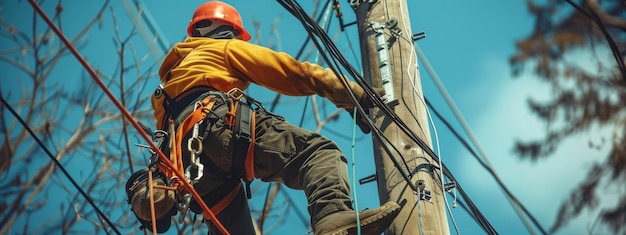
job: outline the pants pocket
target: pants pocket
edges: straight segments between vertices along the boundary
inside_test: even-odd
[[[217,165],[221,169],[226,173],[230,173],[232,163],[232,159],[233,147],[231,141],[233,137],[233,133],[229,126],[225,126],[223,119],[220,119],[210,126],[204,138],[203,143],[203,151],[207,157]]]

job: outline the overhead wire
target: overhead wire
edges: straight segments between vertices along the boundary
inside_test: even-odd
[[[322,55],[327,62],[330,69],[336,73],[343,85],[347,90],[352,99],[356,104],[358,112],[364,117],[366,117],[364,110],[356,100],[355,96],[349,88],[344,76],[336,67],[338,62],[334,58],[343,59],[342,64],[345,66],[353,69],[347,70],[354,76],[360,76],[355,71],[343,58],[326,34],[320,30],[319,26],[306,15],[298,4],[292,1],[288,2],[284,0],[277,0],[282,5],[299,20],[300,20],[313,39],[315,36],[319,36],[321,40],[325,41],[324,45],[326,45],[325,49],[334,56],[332,61],[324,52]],[[409,174],[402,170],[398,171],[406,182],[407,181],[412,190],[417,190],[417,188],[410,180]],[[380,131],[374,128],[373,133],[378,137],[381,142],[389,143],[390,141],[384,137]],[[396,168],[401,169],[399,162],[394,158],[392,153],[389,156]],[[369,89],[365,89],[370,97],[375,97],[374,92],[370,86]],[[321,52],[323,50],[322,47],[317,40],[312,40]],[[382,146],[384,150],[390,153],[389,146],[390,145],[384,144]],[[391,147],[395,149],[397,153],[401,152],[392,144]],[[369,119],[369,126],[374,126]],[[380,103],[380,98],[377,97]]]
[[[498,184],[522,221],[532,235],[536,233],[526,218],[527,216],[543,234],[548,234],[545,230],[533,215],[526,208],[512,193],[504,183],[495,170],[495,169],[488,156],[481,146],[471,129],[456,105],[441,82],[438,76],[432,67],[417,43],[415,43],[415,49],[418,56],[421,60],[429,74],[444,97],[447,103],[452,110],[454,114],[472,143],[476,148],[478,152],[484,161],[487,171],[491,174]]]
[[[303,23],[309,34],[317,36],[322,40],[326,50],[333,55],[333,61],[324,54],[323,55],[325,59],[329,64],[329,68],[335,72],[340,77],[342,82],[355,102],[358,110],[361,115],[366,116],[363,109],[357,101],[352,92],[348,87],[347,82],[343,74],[334,67],[339,63],[350,72],[353,77],[358,78],[362,81],[359,74],[355,70],[343,57],[325,33],[320,30],[319,26],[304,14],[302,9],[297,2],[291,1],[278,1],[292,14]],[[400,164],[398,162],[393,156],[393,154],[389,154],[392,161],[402,176],[411,188],[416,192],[417,188],[410,180],[409,175],[400,168]],[[379,132],[381,131],[374,128],[372,133],[376,134],[381,142],[387,143],[390,141]],[[373,90],[367,84],[364,88],[370,97],[375,97]],[[382,147],[386,149],[386,151],[390,153],[388,147],[389,145],[396,150],[397,153],[400,153],[394,145],[383,144]],[[315,39],[314,42],[320,51],[323,49]],[[368,118],[369,126],[373,126]],[[377,96],[378,102],[382,102]]]
[[[455,136],[460,140],[461,140],[464,145],[478,160],[483,167],[488,170],[489,173],[493,175],[497,182],[504,191],[510,202],[530,232],[534,234],[533,230],[524,217],[523,213],[531,219],[534,224],[543,234],[547,234],[545,230],[538,222],[536,218],[512,195],[497,175],[493,169],[491,163],[478,144],[477,147],[485,159],[484,161],[480,159],[467,143],[454,131]],[[592,11],[588,12],[570,0],[566,1],[583,14],[593,20],[597,24],[607,40],[619,67],[620,71],[626,80],[626,70],[623,58],[619,55],[619,51],[614,41],[606,29],[600,18]],[[441,89],[442,85],[439,81],[437,76],[433,76],[434,72],[427,65],[427,69],[430,73],[438,87]],[[458,118],[459,114],[455,105],[450,105]],[[462,117],[458,119],[462,122],[463,128],[467,130],[468,127],[465,123]],[[442,92],[446,98],[446,101],[450,103],[449,94],[448,96],[444,89]],[[475,139],[470,131],[469,134],[470,138],[474,143]],[[452,130],[454,129],[447,123],[445,124]],[[439,115],[440,118],[443,118]]]
[[[619,69],[625,82],[626,82],[626,64],[617,45],[615,41],[606,28],[603,21],[600,18],[595,11],[591,10],[587,11],[577,4],[571,0],[565,0],[582,14],[591,19],[597,24],[601,32],[606,39],[608,43],[614,57],[617,63]]]
[[[428,107],[433,110],[434,113],[451,132],[457,138],[470,154],[472,156],[478,161],[480,165],[486,169],[490,168],[485,164],[485,163],[477,154],[465,139],[461,137],[457,130],[453,127],[452,127],[448,120],[444,117],[438,111],[431,103],[428,99],[424,99]]]
[[[354,118],[353,123],[351,151],[352,180],[351,184],[355,186],[357,181],[356,174],[356,156],[355,152],[356,146],[356,134],[357,124]],[[355,216],[356,228],[356,234],[359,235],[361,234],[361,230],[359,210],[358,197],[357,189],[355,187],[351,190],[353,201],[352,203]],[[325,15],[326,22],[325,27],[321,29],[326,33],[330,27],[331,22],[327,17],[330,12],[334,9],[338,11],[339,5],[338,1],[336,0],[331,4],[329,0],[327,8]],[[343,29],[343,21],[339,19],[339,27]],[[357,110],[353,110],[353,115],[356,115]],[[324,51],[319,50],[317,56],[319,56],[319,53]],[[309,35],[309,38],[312,38],[312,35]],[[339,14],[337,17],[341,17]],[[318,58],[316,56],[316,61]]]
[[[306,15],[302,9],[294,2],[289,2],[279,1],[284,7],[300,20],[307,30],[316,45],[320,51],[323,51],[321,46],[315,39],[314,35],[312,31],[316,31],[315,36],[319,36],[325,40],[326,49],[331,53],[335,53],[335,58],[338,53],[336,47],[333,46],[329,47],[329,41],[331,46],[333,42],[328,39],[326,33],[319,29],[319,26],[315,22],[311,22],[310,18]],[[348,87],[344,76],[333,66],[336,66],[336,60],[330,60],[326,54],[321,54],[327,62],[331,70],[332,70],[340,77],[345,79],[341,79],[344,87]],[[394,163],[405,180],[408,184],[412,186],[413,191],[417,190],[416,186],[412,183],[407,175],[400,167],[399,163],[394,159],[392,154],[388,155]],[[352,97],[352,99],[356,101],[353,93],[348,89],[349,92]],[[313,28],[313,29],[305,27],[310,24]],[[381,145],[384,147],[388,150],[387,145]],[[363,112],[362,108],[360,111],[358,112]],[[396,146],[390,145],[394,148]],[[358,110],[354,110],[355,112]]]
[[[352,135],[353,137],[351,147],[351,156],[352,176],[352,180],[351,184],[355,186],[357,181],[356,178],[356,168],[355,147],[356,149],[355,142],[357,125],[356,120],[355,118],[353,121],[353,126]],[[357,234],[361,235],[361,228],[360,224],[358,200],[357,191],[356,186],[352,191],[353,204],[354,206],[353,207],[356,219],[357,229]],[[354,114],[352,114],[356,116],[356,114],[357,110],[353,110]]]
[[[92,78],[105,94],[120,111],[125,119],[132,124],[144,140],[148,142],[149,146],[153,150],[164,165],[166,167],[174,169],[173,165],[160,149],[156,145],[146,133],[141,126],[106,86],[93,69],[85,59],[65,36],[63,32],[56,26],[35,0],[29,0],[29,2],[35,10],[55,33],[73,55],[87,71]],[[202,199],[195,189],[186,180],[181,180],[182,188],[189,192],[198,203],[202,209],[204,218],[209,218],[218,229],[224,234],[229,234],[229,233]],[[180,179],[184,179],[185,178],[183,174],[177,171],[173,171],[174,175]]]
[[[0,96],[0,101],[12,114],[14,116],[37,143],[40,147],[53,162],[56,166],[70,182],[73,186],[94,209],[99,217],[101,217],[111,228],[116,234],[121,234],[115,225],[111,221],[108,216],[104,214],[91,198],[82,188],[59,161],[55,158],[51,151],[48,148],[41,140],[35,132],[30,127],[12,107],[4,98],[5,97]]]
[[[358,61],[357,58],[355,51],[351,42],[352,42],[351,37],[350,39],[349,34],[344,32],[344,34],[346,38],[347,44],[348,42],[348,46],[350,49],[351,53],[355,60],[356,61]],[[362,67],[360,66],[357,68],[360,70],[362,70]]]
[[[400,35],[397,35],[409,44],[411,51],[408,62],[405,70],[415,97],[421,102],[423,106],[426,106],[426,102],[424,96],[416,86],[417,81],[416,81],[415,77],[419,77],[418,71],[417,58],[413,42]],[[439,166],[443,166],[443,158],[441,154],[439,138],[436,126],[433,121],[432,116],[429,109],[425,109],[429,122],[434,132],[435,142],[437,150],[436,154],[439,156],[438,162]],[[400,1],[399,4],[402,23],[404,27],[402,30],[407,33],[409,33],[413,31],[408,27],[410,24],[407,19],[409,18],[404,15],[408,10],[405,2]],[[446,209],[452,221],[453,226],[457,234],[461,234],[451,209],[446,195],[444,193],[443,197]],[[443,171],[439,170],[439,175],[441,182],[441,186],[442,190],[445,190],[445,180]],[[388,8],[387,2],[385,2],[385,8],[384,8],[387,18],[391,18]],[[411,111],[411,115],[418,125],[421,123]],[[413,108],[408,106],[407,102],[403,102],[409,111]],[[400,67],[403,63],[403,56],[399,56],[400,60]],[[401,97],[404,97],[404,89],[401,89]],[[426,136],[422,128],[419,128],[423,135]],[[400,44],[403,40],[398,41]],[[403,53],[401,49],[399,53]],[[415,108],[417,108],[417,104],[415,104]],[[414,58],[416,62],[413,62]]]
[[[522,214],[524,214],[530,218],[532,219],[535,224],[536,227],[537,225],[544,234],[546,234],[544,230],[541,226],[528,210],[512,195],[508,189],[506,189],[505,192],[509,200],[522,220],[527,226],[528,227],[530,232],[534,233],[531,226],[530,225]],[[414,83],[411,83],[415,92],[418,97],[420,97],[420,101],[425,102],[422,97],[414,86],[415,86]],[[486,168],[489,169],[493,169],[493,168],[486,165],[490,163],[485,164],[485,162],[479,159],[474,152],[474,154],[482,165]],[[408,58],[413,59],[413,54],[414,55],[419,53],[415,50],[419,50],[419,48],[415,49],[417,46],[416,44],[413,48],[414,52],[411,57]],[[431,68],[429,64],[427,64],[427,69],[431,74],[432,76],[432,66]],[[411,41],[405,38],[406,37],[400,37],[402,38],[408,42],[412,42]],[[466,144],[466,147],[472,152],[474,151]],[[441,157],[440,156],[439,161],[440,165],[442,165]],[[448,206],[447,203],[447,198],[444,197],[444,200],[446,200],[446,206]],[[406,33],[411,31],[405,28]],[[442,186],[444,185],[443,182],[443,176],[441,176],[442,178]],[[407,72],[411,70],[411,68],[407,68]],[[427,113],[430,118],[430,114],[427,109]],[[409,74],[409,78],[412,79],[410,72]],[[425,56],[421,59],[425,60]],[[407,25],[406,21],[405,23],[405,27]],[[407,17],[403,17],[404,20]],[[502,186],[504,184],[500,182]],[[411,65],[409,61],[409,66]],[[459,136],[457,135],[457,137],[461,137]],[[457,232],[458,234],[458,230],[457,228]],[[522,210],[523,212],[519,211]],[[454,220],[453,216],[452,219]],[[448,127],[450,127],[449,124]],[[431,121],[432,123],[432,118]]]
[[[376,96],[372,88],[365,82],[358,72],[343,58],[341,54],[336,52],[336,48],[331,40],[325,34],[319,33],[318,26],[307,17],[302,11],[301,7],[295,1],[277,0],[282,5],[299,20],[300,20],[309,33],[320,37],[329,53],[333,55],[332,61],[325,56],[330,68],[342,79],[342,73],[338,72],[332,65],[340,62],[364,89],[367,95],[372,98],[378,107],[396,123],[405,134],[414,141],[433,159],[438,160],[436,154],[419,138],[408,127],[401,119],[386,106],[380,98]],[[457,188],[463,199],[467,202],[468,206],[483,229],[489,234],[498,234],[495,230],[473,203],[459,184],[457,184]],[[387,151],[389,151],[386,140],[383,136],[381,131],[374,127],[371,119],[366,118],[369,126],[372,128],[372,134],[382,143],[386,143],[381,146]],[[390,157],[392,162],[406,182],[408,186],[417,192],[417,187],[412,183],[406,172],[399,168],[399,164],[391,154]],[[358,103],[351,90],[347,88],[347,83],[343,78],[342,82],[348,91],[351,97],[355,101],[358,111],[363,117],[367,117],[362,107]],[[458,182],[452,175],[445,165],[441,165],[445,174],[454,181]],[[321,46],[315,41],[314,41],[320,50]]]
[[[406,65],[405,73],[399,73],[403,76],[406,75],[413,91],[413,98],[415,98],[425,106],[424,97],[423,99],[424,94],[419,91],[416,86],[417,81],[416,81],[415,77],[419,77],[416,57],[412,42],[407,43],[413,52],[408,55],[409,60]],[[411,110],[418,110],[418,104],[414,103],[415,107],[410,107],[405,96],[404,89],[400,89],[400,95],[402,98],[403,104],[409,112],[414,121],[418,124],[419,130],[423,136],[427,136],[422,127],[422,124]],[[438,163],[440,167],[443,163],[443,158],[440,151],[440,144],[437,129],[433,122],[432,117],[428,109],[425,109],[429,123],[430,123],[433,130],[437,149],[436,155],[439,156]],[[398,1],[399,5],[402,23],[404,32],[412,32],[408,27],[409,23],[407,21],[408,17],[404,17],[404,12],[408,10],[402,1]],[[446,195],[443,193],[444,205],[452,221],[453,227],[458,235],[460,234],[454,215],[451,210]],[[417,199],[416,204],[417,204],[420,226],[419,226],[421,234],[425,234],[424,233],[419,203],[422,201]],[[439,174],[442,192],[445,190],[445,180],[443,172],[440,169]],[[403,50],[399,50],[399,67],[403,66],[405,63],[404,61]],[[387,1],[385,1],[384,9],[387,19],[391,18]],[[389,34],[392,37],[398,37],[403,38],[401,35]],[[397,43],[403,43],[402,39],[394,42]],[[406,79],[402,78],[399,80],[403,81]],[[418,199],[419,197],[419,190],[418,192]],[[394,63],[391,60],[390,63]]]
[[[422,124],[418,119],[413,111],[415,107],[409,107],[409,105],[406,101],[405,96],[404,89],[400,89],[400,97],[404,97],[401,100],[403,105],[407,108],[408,113],[412,118],[418,126],[419,130],[423,136],[428,136],[424,131]],[[417,72],[416,67],[413,67],[412,64],[413,54],[408,58],[410,59],[406,65],[407,67],[405,71],[407,76],[419,100],[423,99],[422,98],[420,93],[416,91],[413,77],[413,73],[411,71]],[[390,19],[389,6],[385,0],[383,9],[386,16]],[[395,33],[389,33],[383,29],[373,29],[374,31],[381,30],[385,33],[392,38],[396,38],[396,37]],[[401,50],[397,53],[400,53],[399,60],[400,68],[404,63],[404,59],[402,55],[403,51]],[[400,78],[399,81],[403,81],[406,79]],[[393,43],[400,43],[394,40]],[[405,73],[400,73],[403,77]],[[410,32],[406,28],[405,31]],[[373,4],[380,4],[377,2]],[[403,157],[402,160],[406,161]],[[405,28],[407,24],[405,22]],[[401,87],[405,87],[402,84]],[[398,135],[400,133],[395,133]],[[442,179],[443,184],[443,176]]]
[[[295,58],[300,59],[311,39],[310,35],[306,37],[300,48],[296,54]],[[302,127],[304,120],[306,116],[306,111],[308,108],[308,104],[310,99],[310,95],[305,98],[305,105],[304,103],[302,114],[299,122],[299,126]],[[315,21],[322,22],[322,18],[326,18],[323,20],[328,23],[328,27],[330,22],[329,21],[328,13],[321,12]],[[277,101],[281,96],[281,94],[277,94],[271,107],[270,106],[270,111],[273,112],[278,102]],[[272,186],[273,182],[269,182],[267,191],[266,196],[265,203],[267,203]],[[303,223],[306,224],[303,219],[302,214],[297,207],[293,207],[296,213]],[[285,196],[290,203],[293,201],[289,194],[285,193]],[[326,5],[332,7],[330,0],[327,0]],[[282,189],[281,192],[285,192]]]
[[[488,168],[488,166],[486,166],[484,162],[477,154],[469,144],[458,132],[455,128],[451,126],[450,122],[434,107],[427,97],[425,100],[427,107],[433,111],[434,113],[442,122],[452,133],[461,143],[466,149],[484,168]]]
[[[330,69],[337,73],[339,78],[345,78],[342,73],[335,68],[337,62],[335,59],[339,59],[343,66],[349,69],[353,76],[359,76],[351,66],[341,55],[326,34],[322,31],[316,23],[311,21],[303,12],[302,8],[297,3],[292,1],[288,2],[283,1],[279,1],[283,6],[301,21],[307,30],[307,32],[313,36],[317,36],[324,41],[325,49],[334,56],[333,57],[333,61],[324,54],[322,54],[326,61],[328,62]],[[362,109],[356,100],[353,93],[348,89],[351,98],[355,101],[359,111],[363,115],[363,109]],[[409,176],[402,169],[400,172],[408,183],[410,181]],[[392,157],[395,166],[399,169],[401,169],[399,163]],[[320,44],[314,40],[314,42],[320,51],[323,49]],[[390,142],[384,136],[381,140],[383,141]],[[346,88],[347,84],[344,79],[341,80]],[[412,189],[416,190],[416,186],[410,183]],[[392,145],[392,146],[399,154],[400,152],[396,147]],[[384,148],[388,148],[388,145],[383,145]],[[307,27],[308,24],[311,27]],[[369,91],[373,94],[373,91]],[[394,156],[391,153],[390,156]]]

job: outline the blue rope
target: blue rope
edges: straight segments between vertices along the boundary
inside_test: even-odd
[[[352,142],[351,151],[352,177],[352,183],[350,183],[354,186],[357,185],[355,170],[356,172],[355,152],[355,148],[356,126],[357,128],[356,122],[356,118],[355,118],[353,124],[353,135]],[[357,234],[359,235],[361,234],[361,230],[359,214],[358,206],[357,193],[356,187],[354,187],[353,188],[352,192],[354,200],[353,201],[353,205],[356,216],[357,230]],[[357,117],[357,109],[354,109],[353,114],[354,117]]]

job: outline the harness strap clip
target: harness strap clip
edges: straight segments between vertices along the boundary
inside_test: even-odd
[[[248,98],[248,97],[241,89],[237,88],[233,88],[227,93],[229,97],[238,101],[242,98],[244,97]]]
[[[183,223],[191,201],[191,197],[190,193],[186,192],[184,192],[182,205],[180,207],[179,212],[180,210],[180,215],[178,221],[179,225]]]

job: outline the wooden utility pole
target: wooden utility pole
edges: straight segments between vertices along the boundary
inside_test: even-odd
[[[364,77],[371,80],[371,84],[376,87],[385,86],[390,103],[387,103],[403,121],[432,149],[432,144],[417,64],[417,59],[414,51],[413,36],[408,16],[407,0],[361,0],[350,1],[357,14]],[[378,187],[381,204],[390,200],[398,202],[404,208],[387,231],[387,234],[450,234],[444,206],[443,187],[440,178],[439,164],[430,157],[413,141],[408,137],[386,116],[381,113],[379,109],[373,109],[370,117],[400,153],[394,152],[389,156],[381,145],[390,143],[380,143],[374,138],[374,154],[376,163]],[[403,171],[410,175],[412,184],[419,190],[414,191],[393,163],[392,157],[396,159]]]

